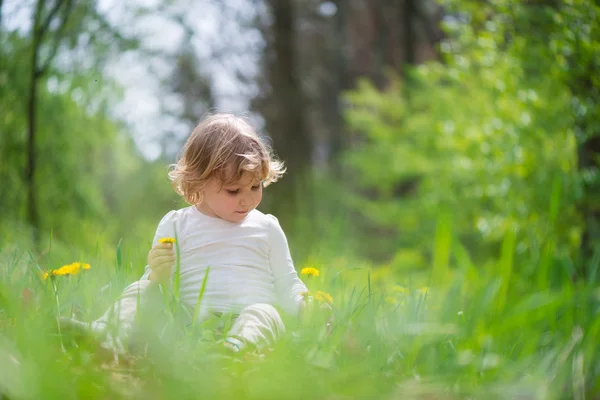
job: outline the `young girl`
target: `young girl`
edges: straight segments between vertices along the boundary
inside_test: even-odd
[[[252,127],[242,119],[230,114],[217,114],[204,119],[193,131],[185,145],[181,159],[171,169],[169,176],[176,190],[192,206],[168,212],[159,223],[148,258],[148,265],[142,278],[125,289],[119,301],[100,318],[91,324],[92,332],[106,334],[109,323],[119,329],[108,336],[104,345],[122,353],[134,328],[139,300],[147,290],[159,284],[169,284],[176,261],[173,243],[161,243],[161,239],[177,238],[180,260],[180,299],[193,311],[208,267],[207,282],[197,320],[202,320],[215,313],[231,313],[237,316],[224,342],[225,346],[234,351],[239,351],[247,346],[271,345],[284,331],[284,326],[276,305],[289,314],[296,315],[302,307],[307,289],[295,271],[285,235],[276,218],[256,210],[261,201],[263,188],[276,181],[284,172],[283,164],[275,160]]]

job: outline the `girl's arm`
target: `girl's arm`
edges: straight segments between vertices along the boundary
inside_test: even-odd
[[[305,294],[308,290],[304,283],[300,279],[294,267],[286,237],[277,219],[271,215],[267,215],[269,222],[269,259],[270,265],[275,281],[275,289],[279,305],[287,312],[293,315],[297,315],[303,304]]]

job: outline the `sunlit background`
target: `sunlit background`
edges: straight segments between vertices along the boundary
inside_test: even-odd
[[[26,292],[43,299],[34,271],[45,271],[76,260],[91,262],[96,289],[113,282],[112,296],[142,273],[157,223],[167,211],[187,206],[172,190],[166,173],[195,124],[210,111],[232,112],[247,117],[289,167],[284,179],[267,188],[259,210],[276,215],[288,237],[297,268],[308,265],[327,271],[322,289],[335,289],[341,272],[357,271],[371,301],[374,290],[388,306],[402,304],[398,296],[408,287],[434,287],[461,281],[455,292],[440,288],[438,301],[455,304],[454,317],[469,304],[481,304],[464,351],[492,351],[508,361],[489,383],[531,372],[546,389],[525,394],[545,399],[556,385],[566,397],[597,393],[600,370],[594,336],[599,334],[597,285],[600,251],[600,6],[597,0],[441,0],[164,0],[0,0],[0,339],[9,314],[1,301],[3,289],[21,299]],[[484,394],[482,368],[463,369],[464,353],[455,350],[456,370],[452,356],[392,356],[392,375],[436,377],[436,361],[445,365],[442,387],[457,387],[453,376],[462,376]],[[58,313],[73,312],[76,301],[84,317],[95,316],[109,300],[95,307],[79,298],[76,286]],[[527,344],[506,334],[527,322],[532,317]],[[492,349],[483,338],[504,336],[504,347]],[[537,375],[521,365],[549,366]],[[114,268],[128,270],[115,284]],[[525,296],[534,296],[524,307],[515,307]],[[367,334],[359,345],[372,346]],[[548,322],[559,314],[563,320]],[[506,325],[494,325],[506,317]]]

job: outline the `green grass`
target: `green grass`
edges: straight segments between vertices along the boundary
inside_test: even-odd
[[[0,269],[0,390],[8,399],[69,398],[226,398],[279,399],[286,398],[329,399],[362,398],[404,399],[505,398],[536,399],[589,398],[599,393],[598,339],[600,335],[599,291],[591,285],[566,281],[554,286],[536,279],[529,287],[517,278],[519,266],[514,256],[515,237],[506,237],[499,258],[488,268],[476,268],[458,242],[451,239],[447,224],[442,224],[435,241],[437,253],[431,275],[412,281],[392,271],[345,259],[321,260],[319,277],[304,277],[311,291],[324,290],[333,295],[335,320],[332,334],[326,335],[323,316],[317,311],[309,312],[303,321],[286,319],[287,334],[265,357],[220,357],[213,328],[199,322],[195,328],[178,325],[172,307],[163,307],[167,317],[159,320],[145,319],[138,337],[148,348],[116,363],[102,357],[92,342],[75,341],[68,335],[63,336],[64,352],[56,324],[57,306],[52,285],[39,279],[40,266],[30,253],[4,252]],[[128,254],[119,243],[116,263],[92,262],[92,269],[71,277],[56,277],[60,306],[59,314],[86,320],[97,318],[114,300],[125,285],[139,277],[139,269],[127,267],[139,263],[140,256]],[[426,284],[430,289],[417,289]],[[545,269],[549,262],[541,261]]]

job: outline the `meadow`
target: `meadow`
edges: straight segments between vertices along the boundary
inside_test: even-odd
[[[121,2],[107,8],[102,1],[47,0],[0,2],[0,216],[0,400],[9,399],[345,399],[600,399],[600,74],[600,5],[598,0],[525,1],[519,0],[289,1]],[[287,333],[273,348],[236,355],[225,352],[219,342],[226,320],[195,321],[179,303],[177,285],[163,287],[161,295],[139,314],[139,328],[127,354],[116,358],[97,344],[98,340],[67,329],[59,323],[61,316],[89,322],[100,316],[143,271],[157,222],[170,210],[187,206],[170,184],[167,172],[194,126],[205,113],[232,102],[236,112],[251,119],[289,169],[281,181],[267,188],[259,210],[276,215],[287,235],[297,271],[313,267],[318,273],[301,275],[315,300],[302,319],[285,317]],[[182,31],[179,40],[166,40],[173,23]],[[329,329],[322,302],[330,304],[334,317]],[[214,39],[198,28],[206,26],[220,30]],[[166,49],[155,48],[156,36],[168,41]],[[236,88],[222,92],[221,80]],[[112,72],[129,72],[123,79]]]
[[[140,331],[128,355],[116,358],[101,349],[95,340],[78,338],[59,329],[56,316],[74,316],[84,321],[99,317],[116,298],[123,287],[140,276],[143,265],[136,265],[144,256],[142,249],[130,250],[119,244],[111,261],[88,255],[89,269],[82,268],[70,275],[43,276],[46,269],[31,254],[4,248],[0,278],[0,391],[6,399],[70,398],[275,398],[343,399],[348,398],[418,399],[501,398],[538,399],[585,398],[599,389],[597,365],[600,319],[596,318],[600,291],[591,285],[566,281],[554,288],[543,279],[527,288],[516,288],[515,237],[506,237],[497,264],[479,269],[443,228],[439,230],[434,240],[436,266],[430,273],[400,277],[393,269],[343,257],[315,260],[308,268],[315,268],[319,273],[301,275],[312,293],[328,293],[334,313],[332,329],[328,332],[317,300],[302,319],[286,318],[287,334],[276,346],[265,351],[235,355],[221,351],[214,321],[183,324],[175,290],[165,288],[161,301],[153,305],[153,318],[140,317]],[[459,262],[450,269],[448,262],[451,251]],[[50,242],[44,257],[51,261],[53,249]]]

